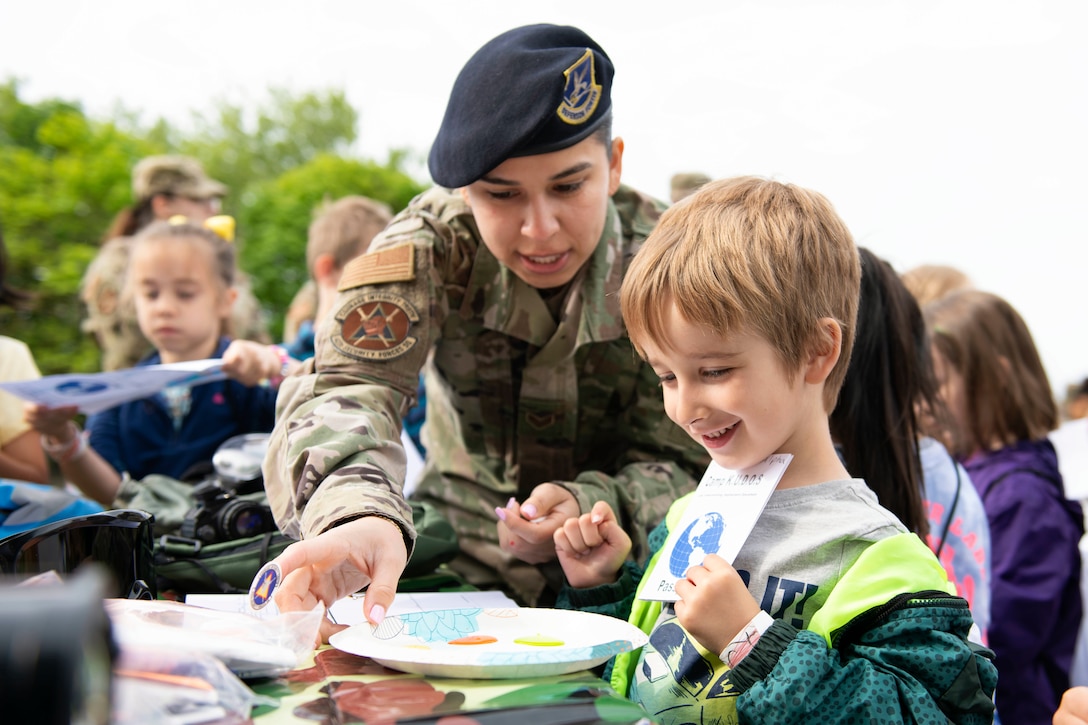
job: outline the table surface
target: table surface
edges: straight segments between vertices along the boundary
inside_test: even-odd
[[[279,707],[261,706],[254,713],[255,725],[315,723],[330,725],[342,723],[430,723],[452,725],[516,723],[522,725],[580,723],[650,723],[640,707],[619,695],[591,671],[531,679],[449,679],[401,673],[360,656],[325,647],[314,652],[311,661],[281,677],[249,684],[255,692],[279,700]]]
[[[652,722],[641,708],[618,694],[594,672],[584,671],[564,675],[521,679],[450,679],[403,673],[386,667],[366,657],[350,654],[326,645],[314,651],[300,667],[277,678],[248,683],[255,692],[279,703],[274,707],[262,705],[253,711],[253,725],[336,725],[352,723],[403,723],[447,725],[506,725],[560,725]],[[394,607],[406,607],[408,611],[514,604],[497,592],[479,592],[443,569],[434,574],[403,583]],[[333,607],[346,625],[361,621],[361,602],[349,597]],[[233,611],[239,606],[229,594],[193,599],[202,606]]]
[[[434,678],[394,671],[368,659],[325,646],[315,651],[313,657],[302,666],[278,678],[249,684],[256,693],[278,700],[278,707],[261,706],[254,710],[254,725],[317,723],[327,725],[346,723],[434,723],[438,725],[498,725],[503,723],[559,725],[581,723],[650,723],[642,709],[614,692],[607,683],[590,671],[543,678],[474,680]]]

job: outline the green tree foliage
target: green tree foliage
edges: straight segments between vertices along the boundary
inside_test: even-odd
[[[54,98],[31,104],[20,99],[16,81],[0,84],[0,223],[9,252],[9,284],[36,293],[36,304],[30,313],[0,309],[0,333],[28,342],[43,373],[97,370],[100,358],[92,340],[79,329],[84,310],[78,299],[79,282],[113,216],[132,201],[130,171],[139,158],[156,153],[185,153],[202,160],[209,173],[231,187],[224,209],[237,217],[242,262],[278,336],[287,302],[307,275],[304,259],[306,232],[316,204],[348,194],[364,194],[384,201],[397,210],[424,187],[402,171],[403,154],[395,151],[384,164],[351,158],[348,152],[356,137],[357,114],[340,92],[293,94],[272,89],[268,102],[253,111],[221,101],[211,116],[196,116],[193,130],[185,132],[161,119],[144,128],[134,116],[120,111],[110,120],[89,119],[79,103]]]
[[[254,292],[265,308],[272,311],[272,334],[277,340],[282,332],[283,314],[295,293],[308,277],[305,254],[308,227],[323,204],[350,194],[357,194],[383,201],[396,210],[402,209],[424,187],[399,170],[397,158],[393,158],[385,165],[326,154],[320,154],[308,162],[286,172],[273,180],[251,187],[238,219],[240,255],[243,268],[253,280]]]
[[[19,100],[17,83],[10,81],[0,86],[0,219],[9,256],[9,284],[33,292],[37,298],[32,311],[19,313],[0,308],[0,333],[21,339],[30,346],[43,373],[96,369],[99,355],[92,340],[80,331],[82,312],[76,297],[83,270],[97,250],[99,238],[113,214],[130,197],[130,167],[134,159],[156,150],[108,122],[96,122],[86,117],[78,103],[53,100],[31,105]]]
[[[297,98],[283,89],[271,89],[268,101],[253,110],[223,100],[215,104],[215,112],[210,115],[194,114],[194,131],[183,137],[176,131],[167,135],[176,139],[172,145],[181,153],[199,158],[211,176],[224,182],[233,191],[224,202],[226,211],[239,215],[246,202],[245,194],[252,186],[263,183],[306,163],[320,154],[347,155],[356,138],[358,115],[341,92],[306,93]]]

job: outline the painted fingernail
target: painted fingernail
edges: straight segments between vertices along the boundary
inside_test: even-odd
[[[386,611],[382,605],[376,604],[370,609],[370,620],[375,625],[381,624],[385,617]]]
[[[522,511],[526,517],[531,518],[537,518],[537,510],[535,505],[529,503],[522,506]]]
[[[512,496],[508,501],[506,505],[506,509],[511,507],[516,503],[516,499]]]
[[[599,523],[603,520],[603,516],[595,513],[591,515],[591,522],[595,524]]]
[[[505,508],[496,507],[495,512],[497,516],[500,520],[505,521],[507,517],[507,514]]]

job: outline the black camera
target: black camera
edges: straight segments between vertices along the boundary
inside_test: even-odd
[[[214,475],[194,486],[192,493],[196,503],[186,514],[179,532],[181,537],[198,540],[209,544],[245,538],[277,530],[270,508],[262,502],[241,497],[247,494],[258,492],[264,487],[260,466],[267,448],[268,434],[247,434],[230,438],[219,447],[213,457]]]

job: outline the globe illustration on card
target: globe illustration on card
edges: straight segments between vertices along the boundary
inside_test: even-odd
[[[87,395],[101,392],[109,389],[109,386],[103,383],[84,379],[75,379],[58,384],[55,389],[59,393],[67,395]]]
[[[669,572],[676,577],[682,577],[691,566],[701,565],[707,553],[715,553],[719,550],[721,540],[725,530],[724,518],[716,512],[708,512],[693,521],[680,535],[670,556],[669,563]]]

